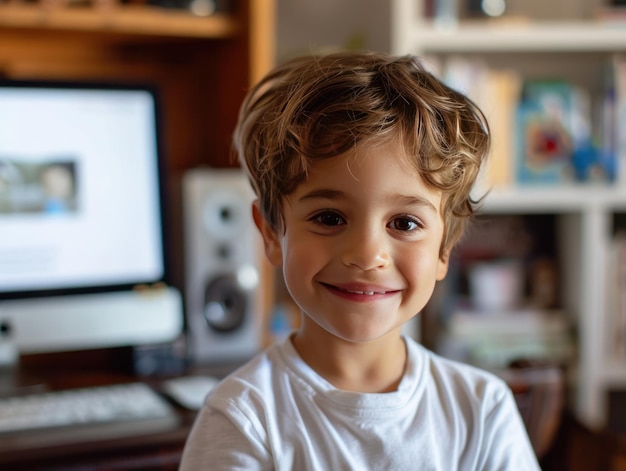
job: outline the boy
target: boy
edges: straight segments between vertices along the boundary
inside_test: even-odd
[[[180,469],[189,470],[347,470],[538,470],[538,464],[508,387],[493,375],[437,356],[401,334],[401,326],[418,314],[429,300],[436,282],[446,275],[450,253],[475,208],[469,192],[489,148],[488,125],[478,108],[462,95],[450,89],[424,70],[416,58],[367,53],[339,53],[327,56],[294,59],[276,68],[251,90],[243,104],[234,143],[258,198],[252,209],[270,263],[282,269],[287,288],[301,310],[301,327],[284,342],[274,345],[220,383],[208,397],[188,440]]]

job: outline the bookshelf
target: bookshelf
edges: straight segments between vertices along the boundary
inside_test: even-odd
[[[494,128],[494,153],[498,151],[499,161],[509,166],[506,177],[497,181],[489,180],[478,186],[479,194],[490,188],[481,212],[486,216],[511,215],[551,215],[556,222],[555,242],[558,252],[559,306],[575,327],[576,352],[568,372],[569,406],[579,420],[592,429],[600,429],[608,425],[609,391],[626,389],[626,356],[617,355],[608,347],[610,338],[626,341],[626,331],[615,334],[619,327],[608,286],[613,282],[609,271],[616,230],[625,229],[623,219],[626,212],[626,171],[617,159],[617,174],[614,181],[572,182],[561,181],[538,185],[521,183],[515,177],[516,169],[512,164],[515,158],[519,129],[515,123],[519,116],[513,115],[507,127],[496,121]],[[422,56],[437,71],[456,58],[479,63],[488,70],[508,71],[520,81],[564,79],[585,90],[594,104],[601,102],[607,77],[607,65],[626,52],[626,19],[607,15],[606,2],[595,1],[584,3],[577,15],[559,16],[563,2],[545,3],[540,8],[553,8],[547,19],[536,15],[481,19],[460,16],[457,22],[446,27],[438,26],[429,12],[429,2],[416,0],[392,0],[391,51],[398,54],[413,53]],[[496,101],[493,108],[518,105],[502,99]],[[624,127],[613,122],[617,133],[624,133]],[[590,120],[596,124],[598,116],[592,113]],[[538,8],[539,2],[527,2]]]

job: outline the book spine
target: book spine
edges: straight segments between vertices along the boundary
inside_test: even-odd
[[[626,57],[620,55],[615,58],[613,67],[614,77],[615,96],[614,113],[615,120],[616,156],[616,183],[622,186],[626,186]]]

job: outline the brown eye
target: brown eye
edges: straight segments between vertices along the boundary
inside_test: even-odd
[[[421,223],[413,218],[405,217],[399,217],[392,220],[389,225],[393,229],[399,231],[406,232],[410,232],[418,229],[422,227]]]
[[[322,225],[327,226],[336,226],[344,224],[345,222],[342,216],[335,212],[331,211],[326,211],[317,214],[313,219],[316,222]]]

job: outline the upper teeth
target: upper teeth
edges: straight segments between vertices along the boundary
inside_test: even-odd
[[[363,291],[351,290],[347,290],[348,292],[356,294],[359,294],[372,295],[376,293],[373,291]],[[384,294],[384,292],[379,293],[382,294]]]

